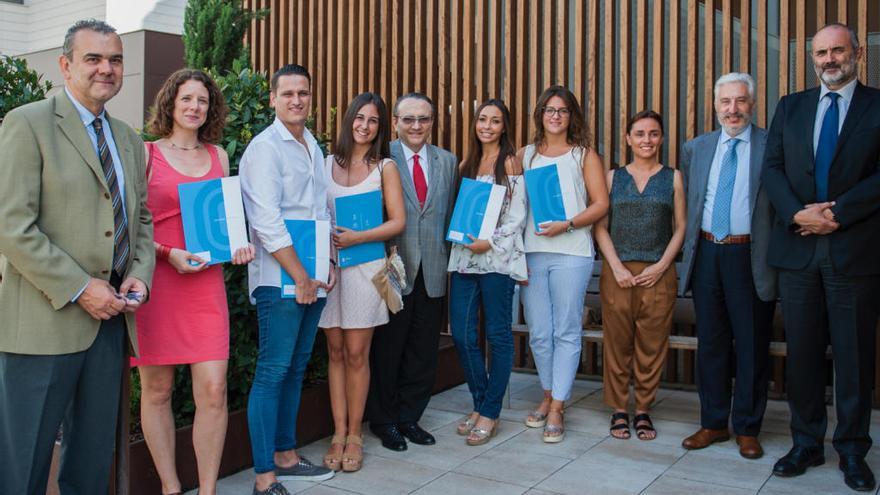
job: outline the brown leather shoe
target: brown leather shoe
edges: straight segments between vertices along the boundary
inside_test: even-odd
[[[740,448],[740,455],[745,458],[750,459],[757,459],[763,456],[763,450],[761,445],[756,436],[737,435],[736,442]]]
[[[726,441],[731,437],[727,429],[712,429],[702,428],[695,433],[682,441],[682,447],[689,450],[703,449],[714,443]]]

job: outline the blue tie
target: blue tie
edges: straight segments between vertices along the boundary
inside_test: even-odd
[[[824,115],[820,132],[818,144],[815,156],[815,168],[816,200],[820,202],[828,201],[828,176],[836,148],[838,139],[839,125],[839,110],[837,101],[840,96],[838,93],[830,92],[824,96],[831,98],[831,103]]]
[[[728,142],[728,148],[722,159],[718,183],[716,188],[712,216],[711,232],[715,239],[720,241],[726,238],[730,233],[730,223],[732,199],[736,176],[737,168],[737,163],[736,146],[739,141],[739,138],[731,138]]]

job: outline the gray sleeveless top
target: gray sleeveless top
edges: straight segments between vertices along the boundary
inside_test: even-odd
[[[609,225],[609,232],[620,261],[639,261],[652,263],[660,260],[672,236],[674,216],[674,189],[673,185],[674,169],[664,166],[649,179],[642,193],[639,193],[633,178],[625,168],[617,168],[614,172],[610,194]]]

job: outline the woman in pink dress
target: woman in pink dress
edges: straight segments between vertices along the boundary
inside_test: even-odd
[[[141,421],[145,439],[161,479],[163,495],[182,492],[175,465],[174,420],[171,409],[171,398],[176,364],[190,364],[196,408],[193,430],[193,443],[198,464],[200,493],[214,495],[227,424],[226,393],[226,376],[229,353],[229,319],[223,272],[219,265],[207,265],[204,260],[186,251],[178,195],[178,184],[220,178],[228,175],[228,158],[226,152],[215,144],[222,136],[226,110],[224,98],[215,82],[203,71],[183,69],[173,73],[158,92],[148,129],[162,138],[146,144],[148,192],[148,207],[153,215],[157,262],[149,301],[137,314],[139,356],[130,362],[138,367],[141,381]],[[255,255],[251,246],[235,251],[233,263],[242,265],[252,260]]]

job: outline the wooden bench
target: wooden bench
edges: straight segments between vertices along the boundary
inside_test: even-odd
[[[592,348],[603,345],[603,334],[600,322],[601,304],[599,293],[599,280],[602,268],[602,261],[596,260],[594,264],[585,299],[584,327],[582,331],[582,338],[585,344],[585,351],[592,354],[594,359],[599,356]],[[684,351],[696,351],[699,343],[694,330],[696,320],[692,296],[677,296],[673,312],[673,328],[689,328],[691,335],[672,334],[669,339],[669,348]],[[783,358],[787,356],[787,345],[784,339],[782,311],[778,310],[774,313],[773,336],[769,348],[769,356]],[[513,335],[520,337],[528,337],[529,330],[526,324],[518,323],[513,325]],[[684,375],[691,375],[693,366],[693,352],[684,357]],[[782,360],[775,364],[775,370],[771,370],[771,374],[781,379],[784,371]],[[524,342],[522,338],[516,344],[517,350],[522,354]],[[683,263],[676,263],[678,273],[683,273]],[[534,365],[529,358],[528,366],[519,366],[518,369],[528,368]],[[595,363],[589,363],[589,368],[594,371],[598,368]],[[830,345],[825,353],[830,359],[831,351]],[[671,363],[668,370],[676,367],[675,363]],[[781,380],[780,385],[776,390],[782,393]],[[586,375],[598,375],[587,371]]]

